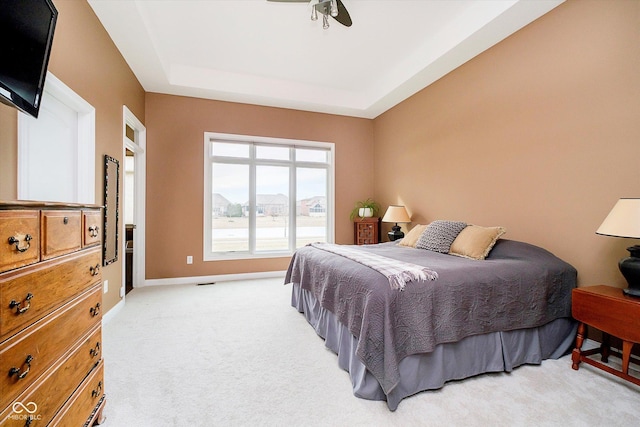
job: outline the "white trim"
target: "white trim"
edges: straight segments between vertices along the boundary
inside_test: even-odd
[[[133,270],[133,288],[137,287],[144,286],[145,276],[146,252],[145,229],[146,207],[145,203],[146,199],[146,128],[138,118],[125,106],[123,106],[123,160],[127,148],[135,153],[135,164],[134,168],[135,180],[134,184],[135,188],[135,199],[134,222],[136,229],[134,233]],[[126,255],[126,225],[123,219],[121,231],[121,253]],[[126,135],[126,126],[129,125],[136,133],[135,141],[132,142]],[[126,280],[125,276],[126,270],[123,266],[122,273],[122,286],[124,289]]]
[[[191,284],[207,284],[217,282],[221,282],[258,279],[285,277],[286,271],[274,271],[250,273],[244,273],[219,275],[184,277],[159,279],[146,279],[144,285],[145,287],[150,286],[180,285]]]
[[[102,325],[103,327],[110,322],[124,309],[125,305],[125,299],[123,298],[113,307],[106,313],[102,316]]]
[[[75,200],[64,200],[70,202],[95,204],[95,181],[96,177],[95,170],[95,108],[50,72],[48,71],[42,98],[42,102],[46,102],[47,97],[53,97],[77,113],[77,156],[73,163],[76,168],[76,177]],[[37,123],[36,119],[19,112],[18,117],[18,199],[31,200],[29,177],[29,165],[30,161],[28,148],[29,134],[29,128],[28,123],[33,122]]]

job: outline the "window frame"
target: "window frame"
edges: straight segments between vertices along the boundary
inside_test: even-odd
[[[250,150],[255,153],[256,145],[265,145],[282,146],[290,148],[312,148],[325,150],[328,156],[326,167],[321,168],[327,170],[327,242],[332,244],[335,240],[335,143],[326,142],[255,136],[209,132],[204,132],[204,169],[203,243],[203,261],[210,261],[252,259],[286,257],[291,256],[295,250],[295,221],[289,221],[289,247],[294,250],[261,251],[256,253],[255,239],[249,238],[249,251],[213,252],[211,238],[213,229],[211,223],[212,213],[212,165],[215,157],[211,153],[211,141],[223,141],[252,144]],[[290,177],[294,176],[293,170],[300,167],[307,167],[318,168],[318,162],[313,162],[290,160],[255,159],[250,157],[246,163],[250,164],[254,167],[264,165],[288,165],[290,169]],[[255,193],[255,177],[250,171],[250,206],[256,207]],[[289,196],[289,212],[296,213],[296,197]],[[289,195],[295,194],[297,184],[294,179],[289,179]],[[249,228],[255,232],[256,225],[255,214],[249,216]]]

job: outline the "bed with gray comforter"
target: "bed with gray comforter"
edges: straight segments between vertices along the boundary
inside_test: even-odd
[[[576,327],[571,318],[571,289],[575,287],[577,272],[573,267],[542,248],[521,242],[500,239],[485,260],[478,261],[420,249],[399,246],[391,242],[375,245],[357,246],[359,250],[429,268],[437,273],[437,280],[410,281],[402,290],[389,286],[389,280],[383,274],[354,260],[311,246],[300,248],[292,258],[284,283],[292,284],[292,305],[300,311],[325,341],[325,345],[337,353],[340,367],[348,371],[351,377],[355,395],[367,399],[386,400],[389,408],[394,411],[402,399],[419,391],[441,388],[446,381],[465,378],[486,372],[509,371],[522,364],[539,364],[543,359],[559,357],[570,350]]]

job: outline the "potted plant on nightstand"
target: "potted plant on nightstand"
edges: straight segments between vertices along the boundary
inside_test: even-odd
[[[353,221],[357,217],[363,218],[367,217],[371,217],[376,216],[380,208],[379,204],[370,198],[362,201],[356,202],[354,209],[351,211],[350,218]]]

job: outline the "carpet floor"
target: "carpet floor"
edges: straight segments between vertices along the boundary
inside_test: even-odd
[[[440,390],[423,392],[403,400],[395,412],[389,412],[385,402],[363,400],[353,396],[348,374],[337,366],[337,359],[306,321],[290,304],[291,287],[283,285],[282,278],[218,283],[204,286],[184,285],[138,288],[127,294],[125,307],[105,325],[103,333],[107,403],[105,427],[151,426],[449,426],[579,426],[594,425],[627,426],[640,425],[640,388],[585,364],[577,371],[572,370],[570,357],[544,361],[540,366],[523,366],[510,373],[488,374],[448,383]]]

